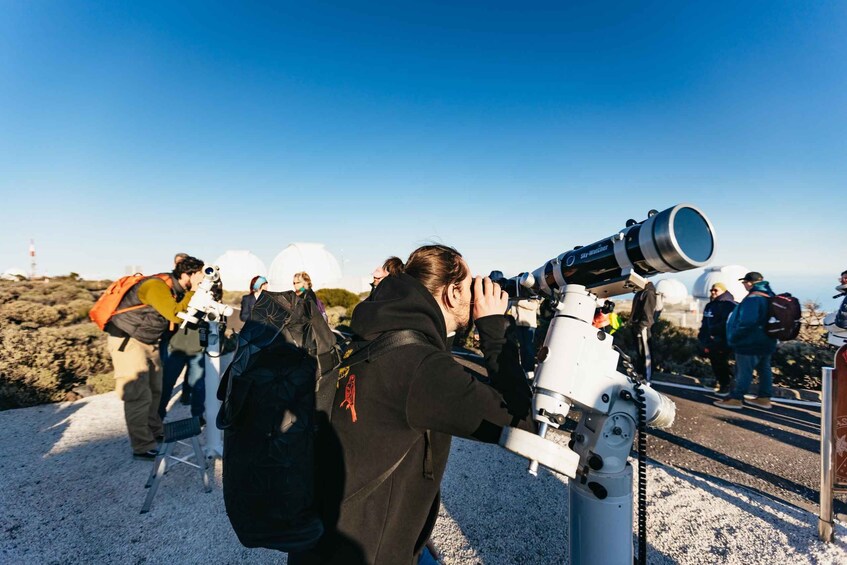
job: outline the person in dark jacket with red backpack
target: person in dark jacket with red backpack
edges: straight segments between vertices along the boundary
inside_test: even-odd
[[[331,423],[334,441],[318,447],[317,467],[322,474],[316,483],[324,498],[323,520],[326,532],[317,547],[307,553],[289,554],[289,563],[386,564],[415,564],[438,516],[440,483],[446,467],[452,435],[496,444],[505,425],[535,430],[529,415],[532,394],[521,368],[516,344],[505,335],[514,329],[505,315],[509,299],[491,279],[472,278],[468,266],[456,250],[442,245],[423,246],[411,254],[403,273],[384,278],[371,296],[355,308],[351,328],[360,339],[370,342],[396,330],[415,330],[423,341],[396,348],[372,360],[343,369],[334,401]],[[491,385],[481,383],[468,374],[452,355],[447,345],[447,334],[468,326],[472,317],[479,330],[484,359]]]
[[[710,288],[710,302],[705,306],[701,325],[698,335],[698,342],[704,353],[708,356],[718,384],[717,395],[724,397],[728,396],[730,392],[730,377],[729,360],[732,352],[728,345],[726,328],[728,317],[737,305],[732,294],[728,291],[723,283],[717,282]]]
[[[754,369],[758,374],[759,381],[757,397],[746,401],[752,405],[766,410],[772,407],[771,401],[772,379],[771,358],[776,348],[777,340],[766,333],[766,325],[768,321],[770,300],[774,295],[768,283],[759,272],[749,272],[741,280],[748,294],[730,315],[727,324],[727,337],[729,345],[735,352],[736,364],[736,379],[735,386],[729,398],[713,402],[716,406],[737,410],[743,409],[744,395],[751,385]]]

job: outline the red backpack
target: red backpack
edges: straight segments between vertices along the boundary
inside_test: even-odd
[[[109,286],[99,298],[88,314],[90,318],[102,331],[111,318],[114,315],[146,307],[146,303],[118,310],[117,308],[125,295],[133,286],[142,280],[150,277],[137,273],[136,274],[125,276],[114,281]],[[154,276],[160,278],[172,289],[173,283],[170,275],[166,273],[154,275]]]
[[[769,298],[768,319],[765,325],[765,331],[767,335],[781,341],[787,341],[795,339],[799,333],[801,325],[801,318],[802,310],[798,299],[794,297],[789,293],[783,293]]]

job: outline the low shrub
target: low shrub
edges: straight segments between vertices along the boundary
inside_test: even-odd
[[[346,308],[357,305],[360,300],[358,295],[344,289],[332,288],[316,290],[316,294],[326,307],[331,307],[340,306]]]
[[[106,336],[93,323],[86,323],[68,327],[44,327],[36,329],[25,329],[21,326],[7,326],[0,330],[0,409],[19,407],[64,400],[68,392],[78,385],[86,384],[89,378],[112,372],[111,364],[106,348]]]
[[[23,329],[35,329],[56,324],[62,317],[60,311],[55,307],[33,302],[22,300],[17,300],[0,306],[0,318],[6,324],[20,325]]]
[[[317,297],[322,301],[326,308],[338,307],[342,307],[346,309],[345,317],[352,317],[352,313],[355,307],[360,301],[359,296],[351,292],[344,289],[321,289],[316,292]]]
[[[240,307],[242,297],[248,292],[244,291],[232,291],[224,290],[223,293],[222,303],[233,306]]]

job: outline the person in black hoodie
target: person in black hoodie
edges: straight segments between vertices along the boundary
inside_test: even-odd
[[[535,431],[530,416],[531,392],[520,366],[517,346],[505,336],[510,327],[506,314],[508,296],[488,278],[472,278],[467,264],[456,250],[439,244],[418,248],[409,258],[404,272],[384,279],[371,296],[354,310],[351,327],[358,339],[371,341],[388,332],[412,329],[425,336],[426,341],[392,349],[377,358],[351,367],[340,379],[332,412],[330,440],[320,441],[317,448],[318,488],[324,497],[322,505],[326,533],[313,551],[289,556],[289,563],[415,564],[438,516],[440,483],[446,467],[452,435],[496,444],[504,425]],[[479,330],[485,365],[492,385],[475,381],[451,355],[446,335],[469,325],[472,316]]]
[[[728,291],[723,283],[717,282],[710,289],[710,302],[705,306],[701,325],[698,335],[698,341],[701,348],[708,356],[719,387],[717,391],[718,396],[727,397],[730,392],[730,375],[729,360],[732,353],[727,342],[726,325],[728,317],[737,305],[732,294]]]
[[[651,328],[654,323],[657,300],[657,295],[654,284],[648,281],[644,289],[636,293],[633,299],[629,326],[635,338],[637,349],[637,353],[635,361],[635,370],[649,382],[652,377],[653,360],[651,355],[652,345],[652,339]]]

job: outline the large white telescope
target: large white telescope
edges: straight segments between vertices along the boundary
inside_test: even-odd
[[[693,205],[680,204],[659,212],[651,211],[647,219],[639,223],[630,220],[623,231],[592,244],[563,253],[534,270],[501,282],[511,296],[546,295],[558,300],[543,347],[539,351],[533,386],[533,417],[539,424],[537,435],[515,428],[505,428],[499,444],[531,460],[530,472],[535,474],[539,464],[570,477],[570,555],[572,563],[633,564],[632,533],[632,468],[627,461],[639,420],[654,427],[669,427],[674,421],[675,407],[672,401],[635,377],[630,370],[627,375],[617,371],[620,355],[610,336],[592,325],[595,309],[608,297],[643,289],[647,278],[660,272],[677,272],[704,266],[711,260],[715,249],[714,228],[703,212]],[[544,438],[549,429],[563,427],[573,406],[581,411],[581,420],[572,434],[568,449]]]

